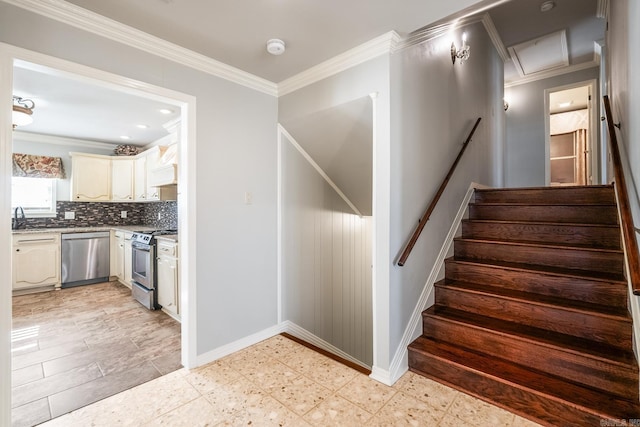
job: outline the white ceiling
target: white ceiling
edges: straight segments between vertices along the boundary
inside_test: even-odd
[[[549,95],[549,108],[551,114],[587,108],[588,104],[589,90],[589,85],[555,92],[553,92]]]
[[[18,128],[22,132],[43,134],[69,138],[118,144],[146,145],[169,134],[162,125],[179,117],[180,111],[174,106],[69,77],[55,74],[45,68],[26,63],[14,67],[13,95],[29,99],[35,103],[32,123]],[[161,114],[159,109],[170,109],[172,114]],[[138,128],[137,125],[146,125],[145,129]],[[130,139],[121,139],[127,135]]]
[[[402,35],[429,25],[424,16],[436,16],[454,12],[461,3],[417,0],[402,0],[402,4],[385,0],[352,0],[339,2],[335,0],[264,0],[248,6],[246,2],[226,0],[68,0],[72,3],[142,30],[274,82],[282,80],[391,30],[395,30]],[[172,118],[154,115],[160,105],[153,101],[65,78],[18,68],[14,85],[14,95],[32,98],[36,104],[33,124],[19,128],[23,131],[108,142],[145,145],[164,133],[161,124]],[[509,47],[566,28],[569,65],[593,60],[594,41],[604,37],[604,20],[595,17],[598,0],[555,0],[557,6],[547,14],[539,11],[541,0],[511,0],[488,11],[505,46]],[[275,37],[282,38],[287,44],[287,52],[277,57],[266,54],[266,40]],[[519,76],[510,61],[505,64],[505,81],[517,80]],[[136,129],[135,124],[146,123],[152,127],[146,132]],[[131,135],[131,141],[122,141],[119,135]]]

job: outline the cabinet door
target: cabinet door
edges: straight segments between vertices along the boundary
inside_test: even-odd
[[[115,268],[116,272],[115,274],[121,283],[125,284],[125,273],[124,275],[125,267],[124,263],[125,257],[125,245],[123,233],[117,236],[116,246]]]
[[[37,238],[25,239],[18,237],[14,237],[13,253],[12,260],[12,281],[13,289],[19,289],[60,284],[60,251],[59,236],[38,236]]]
[[[111,196],[111,161],[107,156],[106,158],[89,156],[75,155],[72,158],[72,201],[109,201]]]
[[[146,155],[135,159],[135,177],[134,181],[135,189],[135,199],[138,201],[143,201],[147,200],[147,184],[146,184],[147,166],[146,164],[147,160]]]
[[[112,162],[112,186],[111,184],[112,192],[111,200],[116,201],[133,201],[134,197],[134,190],[133,186],[134,178],[134,159],[114,159]]]
[[[176,258],[160,255],[157,259],[158,296],[158,302],[162,307],[163,309],[176,315],[179,315],[178,304],[178,287],[177,260]]]
[[[132,277],[132,240],[131,242],[132,233],[126,233],[123,240],[124,252],[123,256],[124,260],[123,262],[124,278],[124,284],[131,287]]]
[[[147,200],[160,200],[160,189],[156,187],[150,185],[151,181],[150,177],[151,173],[157,166],[160,160],[160,151],[158,147],[153,147],[146,152],[146,191]]]

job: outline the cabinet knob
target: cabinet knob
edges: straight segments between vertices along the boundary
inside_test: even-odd
[[[20,249],[16,249],[16,252],[20,252]]]

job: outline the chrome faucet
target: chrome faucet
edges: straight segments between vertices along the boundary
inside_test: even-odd
[[[26,228],[26,219],[23,208],[19,206],[15,208],[14,213],[14,217],[12,223],[12,229],[15,230],[19,229]],[[20,212],[20,217],[19,215]]]

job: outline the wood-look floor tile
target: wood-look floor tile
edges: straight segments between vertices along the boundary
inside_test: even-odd
[[[25,404],[48,396],[91,381],[103,376],[96,363],[91,364],[57,375],[43,378],[20,386],[12,388],[12,407],[21,406]]]
[[[48,361],[85,350],[88,348],[83,340],[78,342],[67,343],[45,349],[32,352],[22,355],[17,356],[12,358],[12,368],[15,370],[31,365]]]
[[[43,369],[41,364],[36,364],[12,371],[12,387],[17,387],[40,379],[44,377]]]
[[[127,371],[109,376],[102,377],[87,383],[74,387],[53,395],[49,396],[52,417],[56,417],[120,392],[159,377],[160,374],[151,363],[146,363]]]
[[[99,362],[105,360],[112,359],[126,358],[136,353],[139,349],[130,341],[126,339],[118,342],[110,343],[96,347],[90,348],[48,361],[43,363],[43,367],[45,376],[56,375],[87,364],[93,362]]]
[[[181,353],[180,351],[175,351],[168,354],[163,355],[151,360],[153,364],[159,371],[163,375],[170,373],[182,368]]]
[[[41,423],[50,419],[49,405],[47,399],[44,398],[13,409],[11,415],[12,423],[12,427],[31,427]]]

